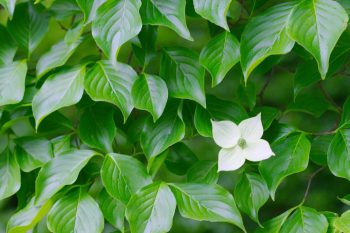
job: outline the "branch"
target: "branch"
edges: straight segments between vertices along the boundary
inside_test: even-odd
[[[303,199],[300,205],[302,205],[305,201],[309,193],[310,187],[314,177],[326,168],[324,167],[322,167],[318,169],[309,176],[307,187],[305,192],[304,195]]]

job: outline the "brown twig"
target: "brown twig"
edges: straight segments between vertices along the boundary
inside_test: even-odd
[[[301,203],[302,204],[304,203],[309,193],[311,185],[312,182],[314,177],[326,168],[324,167],[322,167],[318,169],[309,176],[308,181],[307,187],[303,197],[303,199]]]

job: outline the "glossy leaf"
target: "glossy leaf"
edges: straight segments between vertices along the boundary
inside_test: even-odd
[[[334,136],[335,135],[320,135],[322,136],[315,137],[312,142],[310,154],[310,159],[315,163],[321,166],[326,166],[327,164],[327,155],[330,144]]]
[[[196,13],[213,23],[223,28],[229,32],[229,28],[226,21],[226,15],[229,9],[231,2],[231,0],[194,0],[193,2]]]
[[[234,224],[240,228],[245,231],[242,220],[241,216],[237,208],[234,200],[231,194],[219,185],[182,183],[183,184],[171,184],[171,188],[175,196],[178,206],[180,213],[183,217],[201,221],[222,222],[226,222]]]
[[[36,129],[38,129],[39,125],[44,118],[51,113],[57,110],[77,103],[81,98],[83,94],[84,86],[83,86],[85,71],[85,67],[78,66],[69,70],[54,74],[49,77],[34,97],[32,105],[33,113],[35,119],[36,125]]]
[[[27,65],[25,60],[19,61],[13,62],[8,64],[0,65],[0,106],[10,104],[15,104],[21,101],[23,98],[25,90],[25,79],[27,71]]]
[[[303,0],[293,10],[288,21],[287,30],[289,36],[294,40],[301,45],[314,56],[318,64],[318,68],[322,78],[325,78],[329,67],[329,59],[330,55],[342,33],[346,29],[348,20],[348,15],[341,5],[335,1],[329,0]]]
[[[350,232],[350,211],[346,211],[339,217],[335,219],[334,225],[335,229],[339,230],[341,232],[345,232],[343,233]]]
[[[77,3],[83,12],[84,14],[84,20],[86,24],[91,22],[96,16],[97,9],[105,2],[107,1],[105,0],[93,0],[95,1],[87,0],[76,0]]]
[[[9,148],[6,148],[0,155],[0,175],[1,179],[0,194],[0,200],[4,199],[11,196],[17,192],[19,190],[21,183],[20,167],[19,166],[14,155],[15,154],[12,154]]]
[[[104,53],[104,54],[110,58],[113,64],[117,63],[116,62],[116,56],[119,51],[120,47],[124,44],[129,40],[134,37],[140,32],[142,25],[141,18],[139,14],[140,2],[137,0],[108,0],[100,6],[97,11],[96,16],[92,23],[92,34],[97,44],[101,49]]]
[[[328,222],[325,216],[312,209],[308,207],[299,207],[287,220],[283,225],[282,229],[281,229],[280,233],[300,232],[307,233],[312,233],[317,232],[322,233],[326,233],[328,228]]]
[[[188,99],[196,101],[204,107],[206,106],[205,94],[204,85],[204,69],[199,65],[198,60],[198,55],[193,51],[188,49],[182,48],[172,48],[163,50],[161,59],[160,76],[166,81],[169,91],[169,96],[182,99]]]
[[[211,120],[210,122],[211,117],[207,110],[205,109],[201,106],[197,105],[195,110],[194,119],[194,124],[196,129],[201,136],[207,137],[211,137],[212,135],[212,127]]]
[[[42,203],[49,199],[63,187],[67,185],[73,184],[76,180],[80,172],[94,155],[97,154],[93,151],[89,150],[71,150],[65,152],[58,156],[54,158],[44,165],[40,170],[35,183],[35,203],[38,204]]]
[[[7,11],[10,17],[11,20],[12,17],[15,9],[16,1],[17,0],[0,0],[0,5],[2,5]]]
[[[23,171],[28,172],[40,167],[50,160],[53,156],[52,145],[48,140],[44,138],[27,137],[17,138],[16,141],[17,147],[15,152],[17,161]]]
[[[293,212],[295,208],[292,208],[279,215],[278,216],[271,219],[264,223],[262,228],[258,228],[255,232],[256,233],[279,233],[283,225],[286,221],[290,214]]]
[[[98,205],[94,199],[85,191],[81,188],[77,188],[58,200],[53,206],[49,213],[47,222],[48,228],[51,232],[60,233],[72,232],[81,233],[102,233],[104,226],[103,215]]]
[[[109,194],[113,197],[119,200],[125,204],[127,204],[132,194],[136,193],[139,189],[151,183],[151,179],[146,170],[146,168],[141,162],[134,158],[130,156],[112,153],[111,153],[106,156],[103,164],[101,170],[101,176],[103,184]]]
[[[1,33],[0,42],[0,65],[12,63],[14,57],[17,49],[17,47],[14,41],[9,34],[4,26],[0,26],[0,35]],[[0,0],[0,4],[1,4],[1,0]],[[4,0],[6,1],[8,0]]]
[[[23,3],[16,6],[16,10],[12,20],[8,22],[8,26],[7,27],[9,32],[20,48],[24,50],[27,54],[29,58],[33,52],[37,47],[47,32],[49,24],[49,13],[45,12],[42,6],[38,5],[34,5],[30,2],[26,3]]]
[[[136,108],[147,111],[151,113],[155,122],[162,114],[165,108],[168,98],[168,90],[165,81],[159,77],[154,75],[143,74],[136,80],[132,88],[132,92],[133,102]]]
[[[234,190],[234,193],[238,207],[256,222],[260,224],[258,216],[258,212],[261,207],[266,203],[269,197],[269,191],[267,185],[263,179],[257,174],[253,173],[244,173],[241,177],[236,186]]]
[[[245,79],[246,81],[251,73],[263,60],[272,55],[286,54],[286,53],[290,52],[294,45],[294,41],[290,39],[286,32],[286,27],[290,13],[296,2],[286,2],[273,6],[262,14],[254,18],[246,25],[241,38],[241,64]]]
[[[213,184],[217,183],[219,176],[217,165],[217,161],[208,161],[202,160],[204,161],[200,161],[196,162],[193,166],[191,166],[187,173],[187,181],[190,183],[200,183]]]
[[[239,62],[240,58],[239,42],[236,37],[229,32],[225,32],[209,41],[207,45],[202,49],[199,60],[200,64],[204,66],[208,70],[212,77],[212,86],[215,86],[222,82],[228,72],[235,64]],[[212,2],[210,1],[202,1],[203,3],[208,2]]]
[[[132,87],[134,83],[137,78],[136,72],[129,66],[125,64],[119,63],[113,65],[108,61],[99,61],[87,72],[85,80],[85,89],[88,94],[93,100],[98,101],[105,101],[113,104],[117,106],[121,111],[124,117],[125,122],[133,108],[131,92]]]
[[[293,135],[283,140],[279,140],[272,144],[272,150],[276,155],[267,160],[261,162],[259,168],[260,173],[266,182],[268,186],[272,199],[274,199],[276,190],[284,178],[288,176],[305,170],[308,164],[311,145],[306,136],[302,134]]]
[[[79,134],[82,141],[86,144],[93,148],[95,148],[105,152],[112,152],[112,144],[115,137],[117,128],[116,128],[114,120],[114,112],[112,108],[103,106],[95,106],[86,110],[80,119],[79,128]]]
[[[128,205],[126,214],[130,225],[131,233],[138,233],[149,232],[156,233],[167,232],[171,229],[176,207],[176,201],[174,196],[167,184],[163,182],[157,182],[145,187],[138,192],[132,196]]]
[[[154,25],[159,25],[167,27],[173,30],[178,34],[184,38],[189,40],[193,40],[187,27],[186,22],[185,8],[186,4],[186,0],[145,0],[142,4],[140,11],[141,17],[142,15],[142,20],[143,24]]]
[[[152,118],[148,118],[145,123],[140,139],[141,146],[145,154],[149,160],[151,160],[172,145],[182,140],[185,134],[185,125],[182,119],[182,115],[179,112],[178,106],[176,103],[170,102],[165,110],[165,112],[161,118],[157,122],[153,123],[151,119]]]

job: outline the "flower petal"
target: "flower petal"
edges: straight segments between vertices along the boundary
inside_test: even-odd
[[[255,141],[261,138],[263,134],[263,126],[261,120],[261,115],[260,112],[257,116],[243,120],[238,126],[241,133],[241,137],[247,141]]]
[[[242,152],[243,152],[237,145],[236,147],[228,149],[221,149],[219,153],[218,166],[218,171],[227,171],[236,170],[242,166],[244,164],[245,160],[245,159]]]
[[[214,140],[216,144],[223,148],[230,148],[234,147],[237,143],[239,138],[240,138],[240,134],[239,129],[237,125],[230,121],[212,121],[212,131]]]
[[[264,140],[260,139],[257,141],[252,143],[248,143],[246,148],[245,148],[243,152],[246,159],[250,161],[259,161],[267,159],[272,156],[275,155],[270,146],[268,142]]]

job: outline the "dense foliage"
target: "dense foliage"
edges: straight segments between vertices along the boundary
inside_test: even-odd
[[[176,232],[337,233],[350,233],[350,101],[346,99],[350,93],[350,29],[348,25],[350,0],[305,0],[293,1],[271,0],[35,0],[0,0],[0,232],[19,233],[29,232],[82,233],[116,232],[147,233]],[[261,162],[247,154],[236,171],[226,163],[218,167],[218,152],[231,136],[214,132],[215,122],[225,122],[230,128],[250,118],[261,120],[261,136],[240,126],[241,134],[263,143],[268,149]],[[233,146],[246,147],[246,142],[237,138]],[[223,143],[216,144],[218,136]]]

